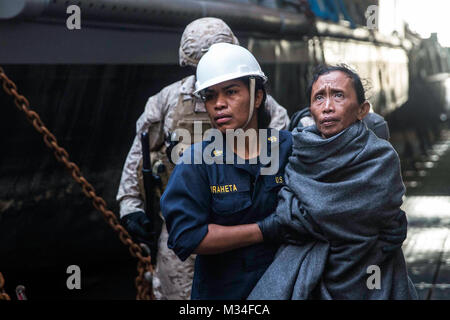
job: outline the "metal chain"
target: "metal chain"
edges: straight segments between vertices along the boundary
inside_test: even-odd
[[[9,296],[5,291],[3,287],[4,287],[4,281],[5,283],[3,276],[1,272],[0,273],[0,300],[11,300]]]
[[[154,299],[151,283],[151,275],[154,271],[151,262],[150,256],[143,255],[143,251],[140,246],[133,242],[130,235],[122,226],[113,212],[108,209],[106,203],[103,198],[97,196],[94,188],[83,176],[78,166],[69,160],[69,155],[65,149],[59,146],[55,137],[46,127],[36,112],[30,109],[28,100],[22,95],[18,93],[16,84],[7,77],[2,67],[0,67],[0,78],[3,83],[3,88],[6,93],[14,97],[14,102],[18,109],[24,112],[27,118],[38,132],[42,134],[45,144],[53,151],[56,158],[59,162],[62,162],[69,171],[74,180],[80,185],[84,194],[91,200],[94,207],[102,214],[106,221],[119,235],[120,240],[128,247],[130,254],[138,259],[137,269],[138,275],[135,282],[137,289],[137,300],[145,300]]]

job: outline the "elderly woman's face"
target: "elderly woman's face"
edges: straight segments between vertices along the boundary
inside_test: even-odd
[[[333,136],[345,129],[358,120],[362,120],[371,107],[367,101],[360,105],[358,102],[352,79],[346,73],[339,71],[333,71],[319,77],[313,85],[311,95],[310,110],[318,129],[324,138],[328,138]]]
[[[236,129],[243,128],[247,121],[249,115],[250,95],[247,85],[242,80],[229,80],[210,87],[206,90],[204,95],[205,99],[205,105],[210,118],[215,128],[219,129],[223,133],[225,133],[227,129]],[[255,111],[248,127],[254,126],[258,123],[255,122],[258,108],[262,99],[262,93],[258,92],[255,99]]]

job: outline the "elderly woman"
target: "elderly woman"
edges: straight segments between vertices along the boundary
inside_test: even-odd
[[[285,171],[285,185],[280,192],[276,213],[258,223],[265,241],[281,241],[287,244],[281,246],[274,261],[262,277],[248,298],[253,299],[417,299],[417,294],[408,276],[401,245],[391,247],[386,240],[401,242],[406,236],[406,215],[400,208],[405,190],[401,177],[398,155],[388,142],[379,138],[361,121],[368,112],[370,105],[365,99],[363,86],[358,75],[344,66],[321,67],[314,76],[308,91],[310,110],[315,122],[314,126],[293,130],[293,151]],[[372,281],[371,277],[379,277],[378,281]],[[401,230],[405,231],[403,236],[398,236]]]

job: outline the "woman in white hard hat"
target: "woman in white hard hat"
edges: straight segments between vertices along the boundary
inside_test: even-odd
[[[273,212],[277,204],[277,194],[283,183],[284,169],[291,151],[292,140],[289,132],[269,129],[265,140],[260,139],[263,134],[261,129],[267,129],[271,117],[264,108],[265,93],[264,84],[266,78],[257,61],[249,51],[237,45],[219,43],[211,46],[209,50],[201,59],[197,68],[196,92],[201,95],[212,123],[216,129],[215,139],[206,139],[201,143],[193,146],[185,152],[173,172],[161,201],[161,210],[165,218],[169,234],[168,245],[183,261],[193,253],[197,253],[191,299],[245,299],[271,262],[277,249],[277,244],[262,244],[262,234],[256,222],[262,220]],[[211,148],[220,139],[226,140],[226,134],[229,129],[233,130],[242,129],[243,134],[255,129],[259,139],[250,139],[242,146],[230,146],[229,141],[225,141],[222,149],[217,147]],[[270,147],[278,165],[272,174],[263,174],[268,165],[262,163],[261,157],[266,147]],[[203,155],[207,149],[216,162],[209,164],[192,161],[198,154]],[[225,164],[223,160],[232,158],[233,162]]]
[[[186,128],[193,130],[191,126],[192,120],[205,121],[205,128],[209,126],[209,119],[203,102],[194,94],[196,81],[195,70],[200,59],[208,48],[215,43],[227,43],[240,44],[230,28],[223,20],[213,17],[204,17],[195,20],[188,24],[182,34],[179,49],[179,65],[184,68],[189,68],[193,74],[186,77],[165,87],[159,92],[149,98],[145,106],[145,110],[136,122],[136,135],[125,162],[117,195],[117,200],[120,204],[120,211],[121,221],[135,241],[146,243],[151,247],[152,241],[148,228],[150,222],[144,211],[144,192],[141,172],[142,160],[141,133],[149,131],[152,166],[162,162],[165,166],[166,170],[160,175],[164,189],[172,170],[172,163],[167,156],[169,148],[174,147],[165,140],[178,128]],[[159,240],[157,262],[153,279],[153,287],[156,298],[173,300],[186,299],[190,298],[190,289],[192,284],[195,255],[181,262],[172,251],[167,248],[167,231],[163,224]],[[289,119],[286,109],[279,105],[274,98],[268,95],[266,105],[271,117],[270,127],[281,129],[286,129],[289,124]],[[179,150],[185,147],[181,142],[175,150]],[[196,137],[189,142],[197,142]]]

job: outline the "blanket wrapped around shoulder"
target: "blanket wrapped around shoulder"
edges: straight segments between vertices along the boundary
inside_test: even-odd
[[[295,129],[293,133],[293,152],[285,171],[286,184],[279,193],[279,202],[275,215],[280,223],[290,227],[295,233],[295,239],[280,247],[274,260],[248,297],[249,300],[268,299],[417,299],[417,294],[409,277],[401,247],[387,254],[382,249],[389,244],[380,239],[380,233],[389,231],[407,223],[405,214],[400,208],[405,190],[401,177],[399,157],[389,142],[378,138],[360,120],[340,133],[327,139],[321,137],[315,126]]]

